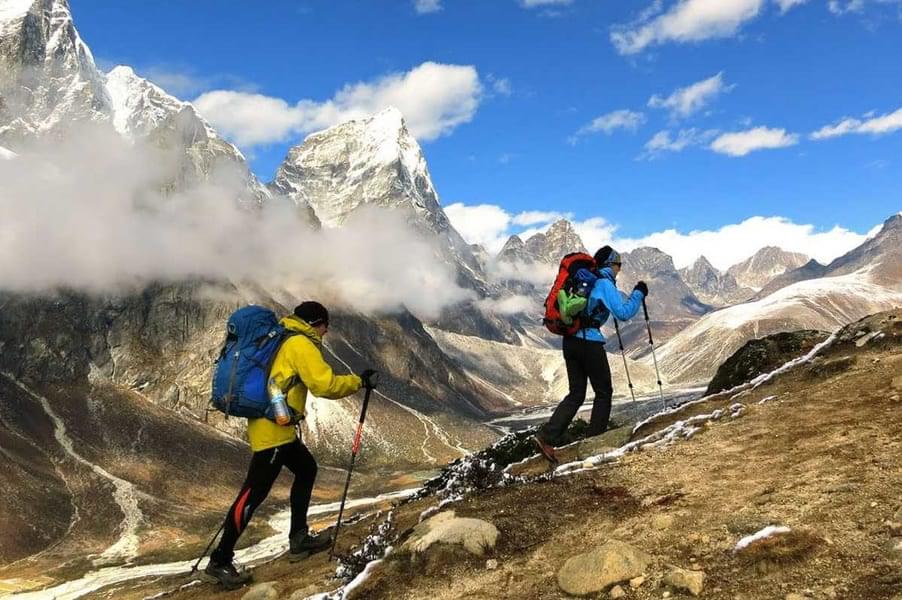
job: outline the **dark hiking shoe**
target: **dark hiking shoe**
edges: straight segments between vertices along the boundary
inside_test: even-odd
[[[553,465],[557,465],[559,461],[556,457],[554,447],[548,444],[537,434],[533,436],[533,440],[543,457]]]
[[[332,535],[325,533],[310,535],[306,532],[302,532],[290,539],[289,560],[293,561],[302,560],[313,554],[320,552],[330,547],[332,540]]]
[[[211,578],[224,587],[229,590],[236,589],[250,582],[252,577],[249,573],[238,571],[231,562],[227,563],[220,563],[210,560],[204,571],[205,575]]]

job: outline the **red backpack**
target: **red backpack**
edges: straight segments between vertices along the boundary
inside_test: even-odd
[[[582,328],[580,317],[574,318],[571,324],[567,325],[562,319],[557,299],[560,289],[568,290],[573,287],[576,272],[584,268],[594,271],[597,267],[594,258],[586,253],[577,252],[568,254],[561,260],[557,276],[544,304],[545,312],[543,323],[551,333],[564,336],[569,336],[573,335]]]

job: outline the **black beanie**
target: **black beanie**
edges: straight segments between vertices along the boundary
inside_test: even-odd
[[[613,250],[612,246],[606,245],[596,251],[594,258],[596,265],[600,268],[604,266]]]
[[[294,315],[312,326],[329,325],[329,314],[327,309],[320,303],[313,301],[306,301],[294,308]]]

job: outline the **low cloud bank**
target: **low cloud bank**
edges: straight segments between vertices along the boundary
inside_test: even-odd
[[[152,281],[177,281],[199,278],[257,282],[268,287],[289,289],[300,297],[328,297],[338,303],[369,314],[395,311],[404,306],[422,318],[435,318],[445,306],[472,299],[472,293],[455,285],[453,273],[435,259],[435,249],[408,226],[402,214],[376,209],[358,211],[342,229],[311,231],[292,202],[279,196],[258,209],[241,208],[237,199],[245,193],[244,174],[233,164],[222,164],[202,183],[171,192],[172,181],[179,181],[179,156],[145,144],[130,145],[107,127],[83,128],[65,140],[35,144],[0,164],[0,291],[39,293],[66,287],[97,294],[133,291]]]

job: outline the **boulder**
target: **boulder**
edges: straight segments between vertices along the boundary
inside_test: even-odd
[[[683,569],[673,566],[663,579],[664,583],[678,589],[688,591],[694,596],[699,596],[703,589],[705,573],[701,571],[692,571]]]
[[[581,596],[597,593],[611,585],[626,581],[643,575],[651,560],[651,556],[640,550],[618,540],[612,540],[586,553],[576,555],[568,559],[557,574],[558,585],[565,592],[572,595]]]
[[[498,529],[492,524],[484,520],[469,518],[460,518],[456,516],[454,511],[446,511],[437,514],[416,526],[411,537],[403,544],[401,551],[408,551],[415,556],[424,553],[433,545],[438,543],[459,546],[466,550],[469,554],[482,557],[487,550],[494,549],[499,535]]]
[[[626,592],[621,586],[617,585],[612,588],[609,593],[610,599],[617,600],[626,597]]]
[[[280,597],[280,593],[274,582],[266,582],[254,585],[242,596],[242,600],[279,600]]]

